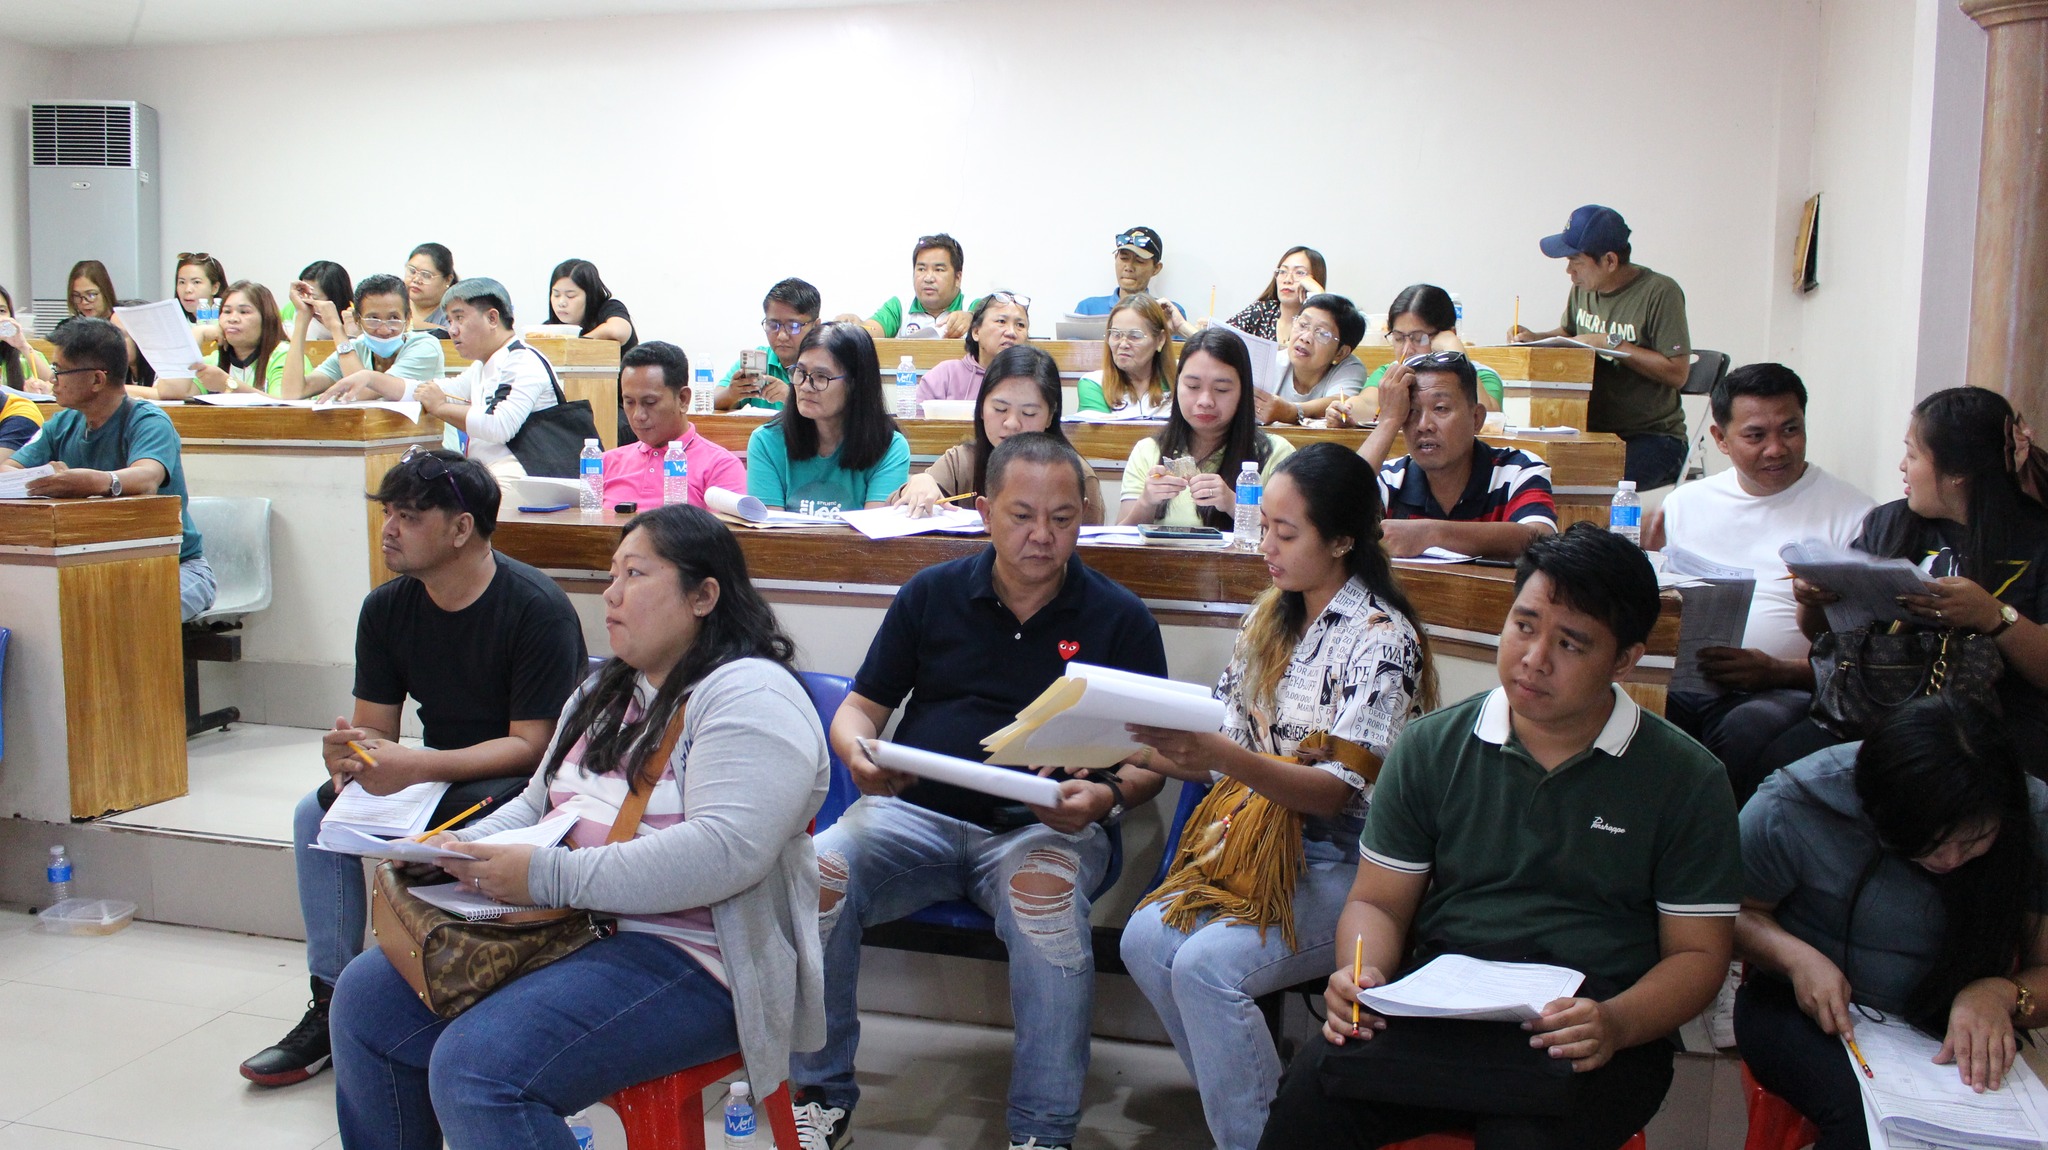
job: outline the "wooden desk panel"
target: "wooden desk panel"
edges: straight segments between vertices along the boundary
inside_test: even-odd
[[[173,404],[163,407],[178,431],[183,446],[190,450],[268,450],[287,445],[301,450],[327,447],[345,450],[361,450],[368,445],[394,442],[439,444],[444,424],[424,413],[417,424],[394,411],[348,406],[316,410],[300,407],[221,408],[204,404]]]
[[[36,549],[53,553],[58,550],[103,543],[182,536],[182,528],[178,500],[169,496],[11,501],[0,502],[0,546]]]

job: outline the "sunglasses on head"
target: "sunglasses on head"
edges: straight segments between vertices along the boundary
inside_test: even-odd
[[[1404,362],[1412,369],[1433,368],[1455,368],[1468,362],[1468,358],[1464,352],[1446,350],[1411,357]]]
[[[1127,247],[1137,247],[1150,252],[1153,247],[1153,241],[1151,237],[1141,232],[1132,231],[1123,233],[1116,237],[1115,243],[1118,248]]]
[[[462,512],[474,514],[467,504],[458,481],[446,461],[431,453],[431,449],[424,449],[416,443],[407,449],[399,462],[399,466],[416,465],[416,469],[422,478],[429,482],[445,478],[456,498]]]
[[[209,261],[214,258],[209,253],[199,252],[180,252],[177,257],[178,264]]]

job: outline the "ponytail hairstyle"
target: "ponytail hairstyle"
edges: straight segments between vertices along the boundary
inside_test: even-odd
[[[667,673],[646,712],[630,724],[624,717],[634,697],[639,670],[615,656],[604,663],[567,715],[546,765],[544,778],[552,782],[572,747],[584,742],[580,768],[587,777],[623,773],[630,783],[640,779],[668,724],[690,690],[712,672],[732,661],[749,658],[769,659],[794,676],[795,647],[748,576],[745,558],[730,531],[707,511],[693,505],[670,505],[638,515],[625,526],[621,539],[645,530],[658,557],[674,566],[684,593],[691,593],[707,580],[717,581],[717,604],[702,618],[696,640]]]
[[[1236,373],[1240,386],[1236,408],[1225,434],[1222,457],[1218,473],[1232,483],[1244,462],[1256,462],[1262,472],[1272,450],[1270,437],[1260,429],[1255,415],[1254,378],[1250,354],[1240,336],[1222,326],[1206,327],[1185,341],[1176,364],[1176,381],[1166,425],[1157,435],[1162,459],[1186,454],[1193,450],[1194,438],[1193,428],[1181,411],[1177,383],[1178,374],[1195,354],[1208,354]],[[1203,524],[1222,530],[1233,529],[1233,517],[1217,508],[1198,508]]]
[[[1964,479],[1968,520],[1963,529],[1965,543],[1955,572],[1993,592],[2006,581],[2005,561],[2020,558],[2021,540],[2048,524],[2048,514],[2024,493],[2015,464],[2014,412],[2004,396],[1985,388],[1962,386],[1934,392],[1914,408],[1912,427],[1940,475]],[[1939,547],[1931,523],[1919,515],[1899,516],[1899,527],[1876,541],[1876,554],[1917,560]]]
[[[595,264],[587,259],[573,258],[560,262],[551,272],[548,283],[550,323],[576,324],[585,335],[600,325],[599,313],[614,297],[603,281]],[[551,297],[554,285],[564,278],[569,279],[585,295],[583,315],[565,318],[555,313]]]

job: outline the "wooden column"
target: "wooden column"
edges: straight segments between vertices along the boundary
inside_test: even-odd
[[[1987,70],[1967,382],[2001,392],[2038,428],[2048,423],[2048,151],[2042,144],[2048,137],[2048,0],[1961,0],[1961,9],[1988,31]]]

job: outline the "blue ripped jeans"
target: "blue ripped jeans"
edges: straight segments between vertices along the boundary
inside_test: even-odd
[[[1067,1145],[1075,1137],[1089,1056],[1094,975],[1089,893],[1104,875],[1109,856],[1108,835],[1095,825],[1071,836],[1037,823],[1000,834],[893,798],[862,797],[815,840],[825,907],[819,919],[824,948],[827,1039],[821,1051],[792,1056],[791,1082],[823,1096],[828,1105],[850,1108],[858,1097],[853,1064],[858,1043],[857,982],[863,928],[900,918],[937,902],[965,897],[990,914],[1007,949],[1015,1041],[1007,1123],[1013,1140]]]

